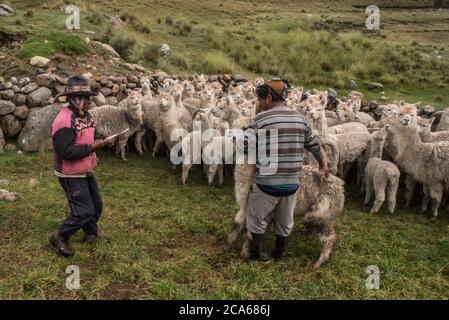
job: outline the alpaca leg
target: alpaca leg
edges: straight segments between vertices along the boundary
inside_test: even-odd
[[[232,232],[229,234],[228,238],[227,243],[229,247],[236,241],[238,237],[244,229],[245,228],[246,218],[246,210],[244,210],[240,209],[234,219],[234,226]]]
[[[224,181],[224,165],[222,164],[221,163],[218,167],[219,184],[221,186],[223,185]]]
[[[314,210],[309,212],[304,216],[303,221],[306,227],[312,231],[318,238],[322,245],[321,253],[318,259],[313,266],[314,269],[320,268],[322,264],[326,263],[330,258],[335,243],[337,238],[334,226],[334,221],[329,221],[321,217],[326,216],[329,210],[330,203],[329,199],[324,199],[314,208]]]
[[[135,148],[139,154],[139,155],[143,155],[142,145],[143,145],[142,141],[145,134],[145,129],[141,129],[136,132],[136,133],[134,141]]]
[[[245,240],[240,254],[241,258],[246,259],[244,260],[249,259],[250,255],[251,257],[252,238],[251,234],[248,230],[245,234]]]
[[[122,159],[122,160],[127,161],[126,156],[125,158],[126,151],[126,147],[128,139],[127,137],[119,140],[120,151],[120,155]]]
[[[429,193],[431,200],[431,208],[433,213],[433,217],[436,218],[438,217],[438,209],[441,202],[443,191],[443,187],[441,184],[437,184],[429,187]]]
[[[207,172],[208,182],[209,186],[211,186],[213,182],[215,176],[217,172],[218,166],[218,164],[214,164],[216,163],[210,165]]]
[[[421,204],[421,208],[420,208],[422,212],[425,212],[428,208],[430,199],[429,196],[430,192],[428,186],[424,185],[423,186],[423,196]]]
[[[390,180],[390,181],[387,187],[388,197],[388,209],[391,214],[393,214],[395,210],[396,206],[397,193],[399,185],[399,176],[397,176]]]
[[[368,205],[373,195],[373,183],[371,178],[366,178],[365,183],[365,187],[366,191],[364,205]]]
[[[381,180],[383,179],[377,179],[379,180],[374,179],[374,183],[375,201],[373,206],[371,210],[371,213],[377,213],[385,200],[385,191],[387,183],[388,182]]]
[[[154,133],[156,133],[156,141],[153,149],[153,153],[152,156],[155,157],[156,157],[163,142],[163,135],[161,131],[159,130],[158,130]]]
[[[192,164],[183,164],[182,167],[182,181],[183,185],[186,185],[188,178],[189,172],[192,166]]]
[[[405,198],[405,206],[408,207],[409,207],[414,195],[415,191],[416,183],[413,178],[412,178],[408,175],[407,174],[405,182],[405,186],[406,190],[404,198]]]

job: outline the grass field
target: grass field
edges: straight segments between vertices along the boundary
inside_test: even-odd
[[[256,262],[243,262],[238,258],[239,248],[235,247],[229,252],[224,251],[223,245],[231,226],[236,207],[233,195],[232,178],[228,177],[224,188],[208,187],[200,171],[196,169],[188,186],[181,186],[179,169],[174,173],[165,158],[154,159],[147,155],[143,157],[130,153],[126,164],[107,151],[100,153],[100,162],[97,175],[106,206],[99,226],[103,232],[113,238],[114,242],[96,247],[83,244],[80,232],[71,240],[77,255],[70,259],[59,258],[48,244],[48,238],[69,211],[62,190],[53,174],[51,153],[43,152],[32,155],[9,153],[0,158],[0,179],[9,179],[11,183],[8,189],[19,192],[20,200],[14,203],[0,202],[0,299],[175,299],[414,299],[449,299],[449,217],[445,211],[437,221],[430,220],[428,215],[401,208],[392,217],[383,210],[377,215],[368,214],[369,209],[361,205],[359,196],[348,190],[346,209],[338,223],[339,241],[332,260],[319,271],[312,270],[310,266],[319,253],[319,244],[298,222],[295,227],[287,259],[282,262],[263,265]],[[71,291],[65,288],[66,268],[69,264],[80,267],[81,289]],[[365,268],[370,265],[377,265],[381,273],[381,290],[367,290]],[[33,187],[28,186],[30,178],[38,178],[39,184]]]

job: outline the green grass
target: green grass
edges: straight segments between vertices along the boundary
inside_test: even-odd
[[[87,53],[88,49],[86,44],[80,37],[62,32],[47,32],[28,38],[17,51],[17,56],[22,59],[28,59],[36,56],[51,57],[57,53],[63,53],[69,55],[77,55]]]
[[[236,207],[232,189],[232,177],[227,175],[225,188],[208,187],[198,167],[191,175],[191,181],[187,187],[181,186],[179,169],[174,174],[166,158],[153,159],[149,156],[139,157],[130,151],[127,164],[114,157],[111,152],[101,152],[97,175],[105,206],[100,225],[101,230],[113,238],[113,243],[92,247],[81,243],[82,234],[78,233],[72,240],[77,255],[69,260],[57,256],[47,243],[49,235],[58,227],[68,210],[64,194],[52,172],[52,153],[42,152],[32,155],[7,154],[0,158],[1,179],[8,179],[12,182],[8,189],[19,192],[20,200],[14,203],[0,202],[0,299],[124,299],[189,299],[324,299],[447,299],[449,290],[449,216],[443,211],[439,220],[431,221],[428,216],[412,210],[399,209],[395,215],[386,214],[383,209],[379,215],[370,215],[353,190],[348,188],[346,209],[338,222],[339,241],[331,262],[318,271],[312,270],[311,265],[319,253],[320,245],[297,221],[285,261],[264,265],[254,262],[243,262],[238,258],[239,248],[235,247],[229,252],[224,251],[223,245],[230,230]],[[65,290],[65,270],[68,265],[79,265],[81,277],[81,289],[76,291]],[[379,266],[381,273],[381,290],[365,289],[366,267],[373,264]],[[40,183],[34,187],[28,187],[30,178],[37,178]],[[270,247],[274,236],[270,232]]]

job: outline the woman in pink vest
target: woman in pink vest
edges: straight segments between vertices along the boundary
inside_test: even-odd
[[[59,113],[53,123],[51,128],[53,143],[55,173],[67,197],[70,209],[70,213],[58,230],[50,237],[50,242],[63,257],[71,257],[75,253],[68,243],[69,238],[81,228],[84,233],[84,241],[90,243],[101,241],[109,241],[108,237],[99,237],[97,223],[101,215],[103,206],[96,179],[93,173],[97,163],[95,151],[109,143],[97,135],[94,122],[88,111],[90,103],[90,97],[99,94],[91,88],[88,80],[80,76],[74,76],[68,79],[67,89],[56,97],[66,96],[68,104]]]

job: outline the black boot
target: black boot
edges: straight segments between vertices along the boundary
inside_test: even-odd
[[[101,243],[108,243],[112,240],[109,237],[105,236],[100,236],[97,234],[85,234],[84,237],[83,242],[90,244]]]
[[[58,250],[58,254],[62,255],[64,257],[71,257],[73,256],[75,252],[74,251],[70,246],[68,242],[68,239],[64,238],[58,231],[51,236],[49,242],[50,240],[51,245],[57,249]]]
[[[280,260],[283,258],[288,242],[288,237],[277,235],[276,238],[276,245],[275,250],[273,253],[273,255],[274,259],[279,260]]]
[[[270,260],[270,256],[269,255],[266,251],[265,240],[265,234],[260,234],[250,233],[252,234],[253,242],[253,252],[251,258],[265,262]]]

